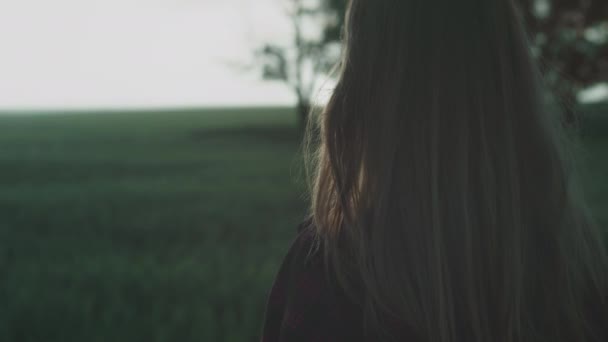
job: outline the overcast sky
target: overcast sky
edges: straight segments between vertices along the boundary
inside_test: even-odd
[[[233,65],[248,62],[255,45],[265,41],[289,42],[289,26],[279,4],[279,0],[0,0],[0,109],[29,108],[82,108],[180,106],[215,106],[222,105],[291,104],[295,100],[286,86],[276,82],[260,82],[258,73],[244,71]]]
[[[234,65],[250,62],[252,49],[264,41],[289,42],[290,26],[280,6],[281,0],[0,0],[0,110],[16,109],[113,108],[127,107],[257,105],[288,105],[294,103],[294,97],[283,84],[276,82],[262,82],[256,72],[246,72]],[[591,98],[608,94],[608,85],[590,92]]]

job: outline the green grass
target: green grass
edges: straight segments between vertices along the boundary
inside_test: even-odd
[[[0,117],[0,341],[183,341],[257,341],[267,294],[276,271],[306,207],[303,179],[300,173],[295,113],[284,109],[224,110],[7,116]],[[598,108],[591,113],[599,113],[585,127],[590,177],[586,182],[594,211],[604,226],[608,226],[608,125]]]
[[[304,190],[297,166],[298,141],[294,115],[286,110],[267,109],[242,111],[229,110],[144,113],[0,117],[0,341],[255,341],[258,336],[265,298],[281,257],[305,209]]]

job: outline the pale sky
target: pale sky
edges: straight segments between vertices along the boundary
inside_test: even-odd
[[[294,104],[294,96],[283,83],[262,81],[255,70],[245,71],[235,65],[250,63],[254,47],[266,41],[288,43],[290,38],[290,26],[280,5],[283,0],[0,0],[0,110],[23,109],[57,109],[146,107],[287,105]],[[583,95],[585,101],[608,95],[608,85],[604,84]],[[331,92],[331,85],[326,85],[319,99]]]
[[[254,47],[265,41],[289,42],[290,26],[277,0],[0,0],[0,109],[39,109],[180,106],[264,105],[287,105],[293,103],[294,97],[283,83],[262,81],[256,70],[244,71],[235,65],[250,63]]]

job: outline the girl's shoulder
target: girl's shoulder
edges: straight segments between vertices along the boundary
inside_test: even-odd
[[[357,313],[345,307],[344,303],[336,300],[335,292],[328,281],[323,262],[323,252],[320,244],[317,240],[314,226],[311,219],[306,219],[297,226],[296,233],[285,256],[282,261],[273,283],[267,302],[262,333],[261,342],[304,341],[310,341],[316,339],[338,341],[352,340],[349,335],[359,335],[354,331],[357,327],[351,325],[358,317]]]

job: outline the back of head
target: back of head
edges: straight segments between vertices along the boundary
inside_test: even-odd
[[[572,142],[547,104],[541,78],[530,53],[527,38],[515,6],[509,0],[350,0],[344,50],[338,83],[329,103],[319,118],[321,141],[314,153],[313,214],[319,235],[325,246],[326,260],[344,289],[362,303],[369,331],[383,331],[383,313],[402,320],[431,342],[466,341],[605,341],[608,336],[594,327],[588,305],[606,305],[608,262],[602,234],[589,213],[576,178]],[[363,288],[363,298],[354,294],[357,287]]]

